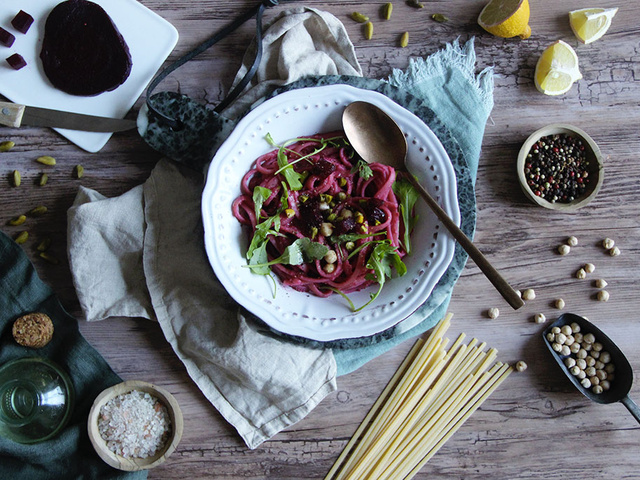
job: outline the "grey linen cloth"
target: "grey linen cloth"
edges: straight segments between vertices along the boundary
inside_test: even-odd
[[[166,160],[160,160],[145,183],[116,198],[107,198],[82,186],[68,214],[68,255],[75,288],[86,321],[94,321],[114,317],[139,317],[157,320],[165,336],[204,395],[239,433],[249,448],[254,448],[280,431],[302,419],[327,395],[336,389],[336,363],[331,350],[308,348],[260,331],[261,325],[242,313],[214,276],[204,249],[200,209],[203,176]],[[282,13],[265,31],[264,55],[257,81],[226,115],[233,115],[233,108],[239,113],[263,95],[269,85],[286,84],[307,75],[362,75],[352,45],[340,21],[329,13],[307,8],[298,8]],[[243,75],[244,65],[238,73],[238,78]]]

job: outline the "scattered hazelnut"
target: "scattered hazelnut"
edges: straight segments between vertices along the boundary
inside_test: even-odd
[[[565,306],[565,301],[561,298],[555,300],[555,307],[558,309],[563,309]],[[569,328],[570,330],[570,327]]]
[[[610,257],[611,255],[612,257],[620,255],[621,252],[620,251],[618,247],[614,247],[609,250]]]
[[[569,236],[567,240],[567,245],[571,247],[574,247],[578,245],[578,239],[574,236]]]
[[[539,313],[534,316],[534,322],[538,324],[544,323],[546,322],[546,318],[544,314],[543,313]]]
[[[557,250],[560,255],[565,255],[569,254],[571,249],[569,245],[563,244],[559,246],[558,246]]]
[[[605,302],[609,300],[609,294],[606,290],[602,290],[597,293],[597,300],[600,301]]]
[[[586,273],[591,273],[595,271],[595,265],[591,263],[587,263],[583,267]]]
[[[534,289],[529,288],[529,289],[524,290],[524,291],[522,294],[522,299],[526,301],[535,299],[536,296],[535,293]]]
[[[487,316],[491,319],[496,319],[499,315],[499,309],[495,307],[491,307],[493,308],[489,308],[487,312]]]
[[[522,372],[526,370],[528,366],[527,365],[524,361],[519,361],[515,364],[515,368],[518,372]]]

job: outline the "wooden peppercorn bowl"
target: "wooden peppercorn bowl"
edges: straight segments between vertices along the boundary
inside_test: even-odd
[[[590,203],[596,196],[603,182],[604,176],[604,171],[602,155],[598,146],[586,132],[574,126],[566,124],[550,124],[536,131],[529,136],[520,149],[517,160],[517,172],[520,185],[523,191],[528,198],[538,205],[548,209],[565,212],[572,212]],[[587,171],[590,180],[584,194],[569,202],[551,202],[534,193],[528,183],[525,172],[527,157],[533,145],[543,137],[556,134],[565,134],[581,140],[585,148],[586,159],[589,163]]]
[[[171,393],[162,388],[147,382],[139,381],[126,381],[108,388],[99,394],[93,404],[88,417],[88,432],[90,440],[95,450],[102,460],[110,466],[123,471],[135,471],[151,469],[161,464],[173,453],[181,439],[183,431],[183,417],[179,405]],[[98,428],[98,420],[101,407],[114,397],[134,390],[148,393],[160,401],[167,409],[171,422],[171,430],[170,435],[164,447],[153,456],[145,458],[125,457],[118,455],[109,449],[106,442],[102,437]]]

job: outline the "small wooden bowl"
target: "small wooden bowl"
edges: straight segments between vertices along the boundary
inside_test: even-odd
[[[175,450],[181,438],[184,424],[181,410],[175,398],[167,391],[162,388],[143,381],[126,381],[106,389],[98,395],[93,404],[88,417],[88,432],[91,443],[98,454],[107,464],[117,469],[125,471],[136,471],[154,468],[164,462]],[[101,407],[113,398],[119,395],[130,392],[136,390],[148,393],[156,398],[166,406],[171,422],[171,434],[164,447],[153,456],[145,458],[126,458],[116,454],[108,448],[98,429],[98,420]]]
[[[604,171],[602,155],[598,146],[586,132],[574,126],[566,124],[551,124],[536,131],[529,136],[520,149],[517,160],[517,170],[519,182],[523,191],[528,198],[538,205],[548,209],[565,212],[571,212],[585,206],[595,198],[603,182],[604,176]],[[586,158],[589,163],[588,171],[590,180],[586,190],[583,195],[568,203],[556,202],[554,203],[534,194],[527,182],[524,170],[527,157],[533,145],[543,137],[556,134],[565,134],[580,139],[585,147]]]

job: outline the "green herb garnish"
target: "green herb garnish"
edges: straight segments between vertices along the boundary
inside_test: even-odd
[[[387,241],[377,243],[367,261],[366,267],[374,271],[366,275],[366,279],[378,282],[378,290],[371,294],[371,298],[367,303],[355,310],[355,312],[362,310],[375,300],[380,293],[383,287],[387,277],[392,279],[392,272],[391,268],[394,267],[398,276],[403,276],[407,271],[406,267],[399,255],[397,247],[393,246]]]
[[[256,219],[259,220],[261,212],[263,206],[265,201],[271,196],[271,190],[267,188],[259,186],[255,186],[254,189],[252,199],[254,203],[254,207]]]
[[[368,163],[361,159],[359,159],[356,163],[351,170],[352,175],[357,172],[359,176],[365,180],[367,180],[373,176],[373,172],[371,168]]]
[[[417,217],[413,215],[413,208],[420,195],[413,185],[409,181],[402,179],[394,181],[393,190],[399,201],[399,205],[404,227],[404,231],[403,238],[401,242],[407,254],[411,254],[411,248],[410,235],[416,223]]]
[[[325,256],[329,249],[326,245],[313,241],[306,237],[303,237],[298,239],[290,245],[286,247],[282,255],[270,261],[259,264],[251,264],[246,265],[253,270],[260,269],[276,264],[295,265],[300,265],[304,263],[308,263],[321,259]]]

